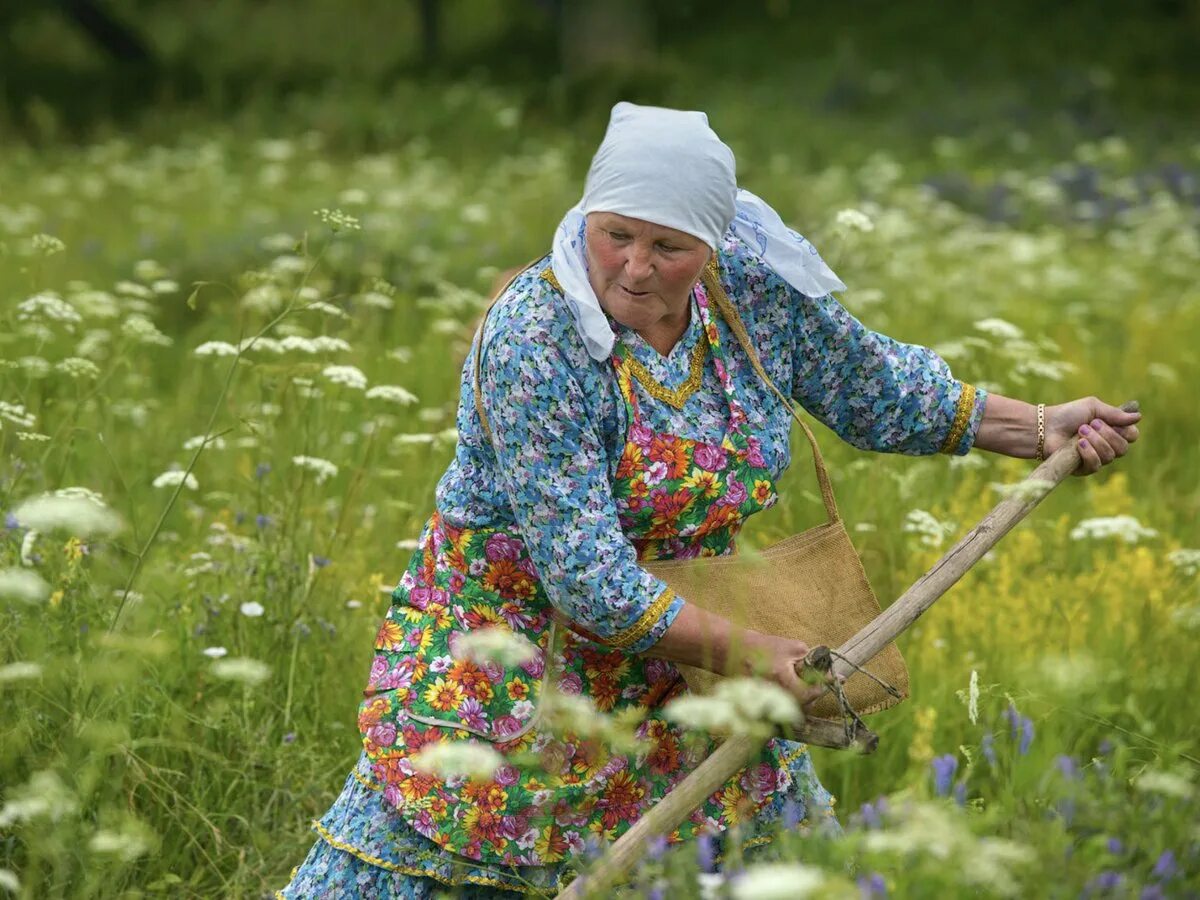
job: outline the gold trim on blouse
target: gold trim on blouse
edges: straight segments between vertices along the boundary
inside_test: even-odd
[[[605,639],[605,643],[620,649],[633,645],[643,638],[661,618],[676,597],[675,592],[668,586],[633,624],[610,638]]]
[[[957,405],[951,428],[939,452],[949,454],[953,454],[958,447],[966,430],[974,409],[976,394],[976,388],[972,385],[964,382]]]

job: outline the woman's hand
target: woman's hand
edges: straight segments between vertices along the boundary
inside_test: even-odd
[[[1073,475],[1086,475],[1095,473],[1103,466],[1124,455],[1128,450],[1130,444],[1138,439],[1139,434],[1136,422],[1140,421],[1140,412],[1130,413],[1105,403],[1093,396],[1045,408],[1045,457],[1049,456],[1077,434],[1080,439],[1078,449],[1082,460]]]
[[[798,699],[802,709],[816,700],[825,693],[825,687],[819,684],[815,685],[807,683],[799,673],[810,648],[802,641],[755,632],[747,632],[747,652],[748,675],[758,666],[753,665],[756,659],[765,661],[767,671],[757,670],[763,675],[778,684]]]

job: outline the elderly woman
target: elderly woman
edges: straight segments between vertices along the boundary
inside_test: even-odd
[[[1091,398],[1040,408],[956,381],[943,360],[925,347],[903,344],[865,328],[832,298],[844,286],[810,246],[759,198],[737,188],[733,155],[700,113],[619,104],[590,169],[582,201],[561,221],[551,253],[517,275],[493,305],[463,370],[456,455],[437,487],[436,505],[381,628],[359,719],[364,749],[337,802],[315,827],[319,839],[280,897],[428,897],[453,884],[469,897],[545,892],[557,887],[569,861],[616,838],[700,762],[713,745],[697,746],[661,716],[662,705],[686,690],[675,663],[728,669],[730,646],[747,647],[768,658],[773,679],[807,703],[815,692],[795,672],[807,649],[801,642],[743,630],[692,605],[640,565],[644,560],[730,554],[745,518],[776,503],[775,484],[789,463],[790,413],[765,387],[731,329],[726,307],[742,322],[769,378],[845,440],[862,449],[910,454],[965,454],[973,447],[1021,458],[1046,456],[1079,432],[1083,475],[1126,453],[1139,417]],[[817,778],[805,746],[775,738],[756,761],[708,799],[670,839],[716,835],[738,824],[746,844],[761,843],[779,817],[837,830],[832,799]],[[544,727],[536,712],[546,684],[583,697],[604,713],[638,710],[643,750],[628,752]],[[441,777],[414,767],[412,758],[429,744],[479,742],[501,753],[507,762],[487,778]],[[466,632],[500,626],[528,639],[538,652],[519,664],[479,663],[455,649]]]

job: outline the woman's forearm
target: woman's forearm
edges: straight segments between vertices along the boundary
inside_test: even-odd
[[[1037,413],[1035,405],[989,392],[987,396],[983,417],[975,438],[974,447],[1018,458],[1031,459],[1035,457],[1037,445]]]

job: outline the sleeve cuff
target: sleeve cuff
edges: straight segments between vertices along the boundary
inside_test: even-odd
[[[948,433],[938,452],[950,455],[965,455],[973,445],[982,418],[987,396],[986,391],[964,382],[958,382],[960,390],[954,413]]]
[[[659,640],[678,614],[684,602],[670,587],[665,587],[635,622],[605,641],[612,646],[636,653],[644,652]]]

